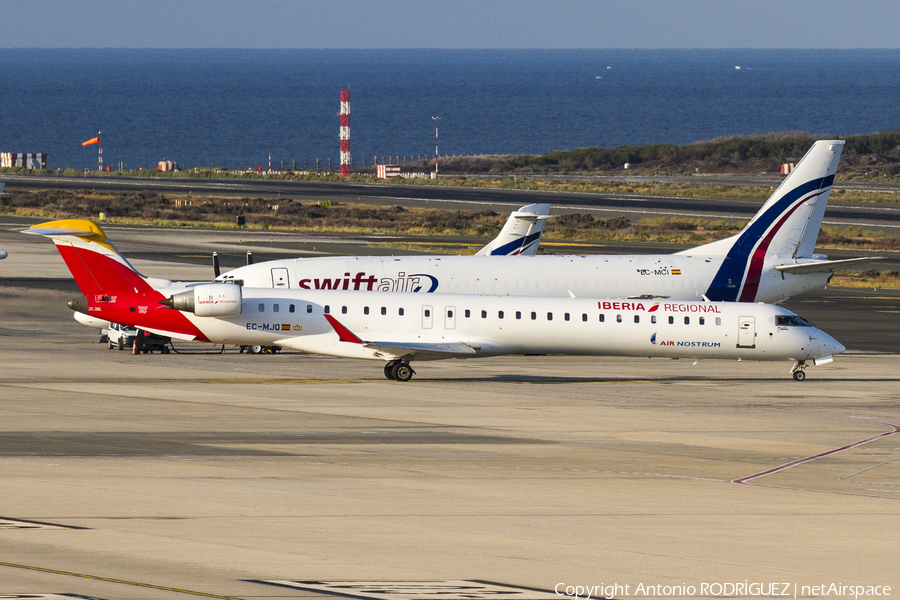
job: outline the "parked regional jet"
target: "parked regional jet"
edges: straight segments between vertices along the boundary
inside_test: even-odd
[[[305,290],[323,289],[365,291],[394,291],[446,293],[485,293],[506,295],[653,298],[755,302],[778,302],[802,292],[824,286],[835,272],[873,259],[865,258],[831,261],[813,252],[844,142],[840,140],[817,141],[744,229],[732,237],[670,255],[531,256],[523,260],[500,256],[435,256],[303,258],[271,261],[238,268],[216,277],[220,281],[238,281],[249,287],[269,287]]]
[[[823,365],[845,349],[838,342],[788,310],[772,305],[717,302],[665,302],[601,299],[397,293],[251,288],[232,283],[205,283],[180,292],[167,281],[143,277],[117,252],[97,225],[86,221],[58,221],[35,226],[25,232],[51,237],[84,295],[67,303],[72,309],[95,317],[175,338],[229,344],[268,344],[335,356],[384,360],[386,378],[407,382],[414,373],[409,361],[483,357],[510,354],[558,354],[754,360],[794,360],[793,378],[803,380],[808,359]]]

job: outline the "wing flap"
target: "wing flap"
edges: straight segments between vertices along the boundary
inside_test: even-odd
[[[378,353],[392,356],[416,358],[421,360],[460,357],[473,357],[479,349],[471,345],[463,343],[416,343],[394,342],[363,342],[363,347],[373,350]]]

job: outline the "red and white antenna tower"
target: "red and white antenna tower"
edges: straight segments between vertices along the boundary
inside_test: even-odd
[[[352,158],[350,150],[350,89],[340,89],[340,153],[341,175],[346,176],[351,174]]]

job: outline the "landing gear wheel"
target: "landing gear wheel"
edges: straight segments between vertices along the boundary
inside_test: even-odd
[[[392,367],[391,372],[392,378],[397,381],[406,382],[412,378],[414,371],[408,363],[403,362],[399,362]]]
[[[252,354],[257,355],[262,353],[263,349],[261,345],[251,345],[249,348],[249,352]]]
[[[395,365],[398,364],[398,361],[390,361],[385,364],[384,369],[384,373],[385,377],[389,380],[394,380],[392,371]]]
[[[805,380],[805,373],[804,371],[807,365],[805,361],[801,360],[796,363],[791,372],[794,379],[799,382]]]

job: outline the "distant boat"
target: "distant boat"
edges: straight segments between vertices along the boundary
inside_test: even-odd
[[[598,79],[602,79],[602,76],[597,76],[594,78]]]
[[[741,68],[741,66],[735,66],[736,71],[737,70],[740,70]]]

